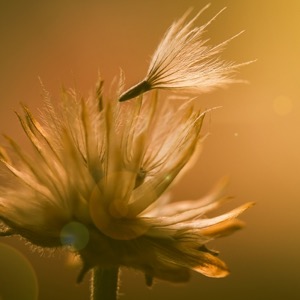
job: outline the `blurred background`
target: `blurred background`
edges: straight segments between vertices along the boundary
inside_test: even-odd
[[[209,28],[206,37],[211,38],[211,43],[218,43],[245,29],[245,33],[231,43],[222,57],[239,62],[257,59],[255,63],[240,69],[239,78],[248,80],[250,84],[238,84],[201,96],[199,101],[205,108],[222,105],[206,119],[206,129],[210,134],[199,160],[173,190],[175,199],[196,198],[205,194],[214,183],[224,175],[230,175],[229,195],[235,195],[235,199],[223,209],[228,209],[248,201],[254,201],[258,204],[241,217],[247,223],[247,227],[234,235],[215,242],[211,246],[221,251],[221,256],[231,268],[231,275],[224,279],[209,279],[195,273],[188,284],[176,286],[162,282],[156,283],[152,289],[146,288],[142,275],[134,271],[123,271],[121,279],[121,299],[186,299],[259,300],[296,299],[300,294],[299,280],[300,226],[300,89],[299,85],[300,69],[300,2],[296,0],[254,0],[250,1],[216,0],[197,22],[198,26],[204,23],[225,6],[229,7]],[[13,110],[19,110],[19,102],[25,103],[35,112],[42,104],[40,78],[53,97],[59,99],[61,87],[75,87],[83,95],[87,95],[94,88],[99,69],[107,87],[122,67],[126,75],[126,86],[134,84],[145,75],[150,57],[168,26],[191,6],[195,13],[209,1],[197,0],[125,0],[90,0],[86,1],[72,0],[32,1],[0,0],[0,132],[12,136],[21,143],[27,144]],[[0,300],[33,299],[47,300],[54,299],[88,299],[88,277],[81,286],[74,283],[79,269],[68,265],[64,254],[43,255],[32,251],[23,242],[13,238],[0,238]],[[25,297],[26,290],[31,289],[31,296]]]

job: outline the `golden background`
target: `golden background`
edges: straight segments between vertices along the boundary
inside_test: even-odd
[[[229,264],[232,274],[226,279],[209,279],[195,273],[188,284],[180,286],[159,282],[150,290],[144,286],[143,277],[134,271],[124,271],[121,280],[122,299],[160,299],[259,300],[296,299],[300,294],[299,277],[300,257],[300,138],[299,134],[300,128],[300,0],[257,0],[248,1],[216,0],[196,23],[201,25],[224,7],[228,7],[209,28],[208,35],[213,43],[221,42],[245,28],[245,33],[230,43],[223,57],[240,62],[257,59],[254,64],[242,68],[238,77],[249,80],[250,84],[237,84],[200,97],[204,108],[222,105],[221,109],[214,111],[206,121],[206,129],[210,132],[201,157],[192,170],[188,172],[173,191],[176,199],[196,198],[202,195],[223,175],[230,175],[228,194],[235,196],[235,201],[224,208],[230,208],[248,201],[254,201],[258,204],[241,217],[247,222],[247,228],[232,236],[215,242],[212,246],[221,251],[221,257]],[[18,110],[20,101],[26,103],[36,112],[41,105],[41,89],[38,76],[55,99],[59,97],[61,86],[75,87],[85,96],[94,86],[99,69],[108,86],[121,67],[125,71],[127,87],[143,77],[146,72],[150,56],[166,30],[173,20],[178,18],[191,6],[198,12],[208,1],[183,0],[97,1],[60,0],[44,1],[0,0],[0,132],[11,135],[22,144],[26,142],[13,111]],[[64,255],[56,254],[50,257],[32,253],[24,243],[12,238],[0,238],[0,244],[10,244],[30,262],[38,280],[39,299],[88,299],[88,277],[79,287],[75,283],[78,270],[66,265]],[[1,291],[10,284],[3,280],[12,273],[11,290],[19,290],[18,280],[28,280],[28,276],[20,277],[15,265],[8,267],[0,263],[0,300],[18,300],[1,297]],[[0,261],[9,261],[9,257],[2,256]]]

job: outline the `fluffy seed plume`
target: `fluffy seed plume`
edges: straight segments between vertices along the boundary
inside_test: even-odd
[[[150,63],[146,77],[140,82],[126,91],[120,96],[119,101],[126,101],[152,89],[168,89],[185,91],[198,94],[209,91],[217,87],[228,85],[228,84],[241,81],[233,78],[233,75],[239,67],[251,63],[249,62],[239,64],[223,61],[218,57],[228,43],[242,32],[215,46],[208,45],[208,39],[204,39],[203,35],[207,28],[225,8],[205,24],[199,27],[193,26],[196,20],[210,5],[206,5],[193,19],[187,21],[190,10],[186,13],[177,21],[173,23],[164,36],[153,55]]]

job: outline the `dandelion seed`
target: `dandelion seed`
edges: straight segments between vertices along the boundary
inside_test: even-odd
[[[189,21],[185,21],[190,13],[190,10],[186,13],[168,29],[152,57],[146,77],[139,83],[127,90],[120,96],[119,101],[126,101],[152,89],[168,89],[184,91],[197,94],[209,91],[215,88],[238,82],[245,82],[232,78],[238,68],[251,62],[238,64],[221,60],[218,56],[229,42],[241,34],[241,32],[219,44],[214,46],[208,45],[208,39],[204,39],[203,35],[206,29],[225,8],[221,10],[218,14],[205,24],[199,27],[194,26],[196,19],[210,6],[207,5],[193,18]]]

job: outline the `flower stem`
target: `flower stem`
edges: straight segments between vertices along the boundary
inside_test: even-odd
[[[96,267],[93,270],[92,280],[91,285],[91,300],[117,300],[118,284],[118,278],[119,272],[118,268],[108,268],[108,269]]]

